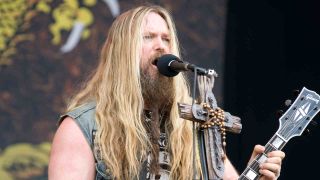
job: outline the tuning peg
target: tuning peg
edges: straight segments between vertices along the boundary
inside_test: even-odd
[[[300,91],[296,89],[295,90],[294,89],[292,93],[294,97],[297,97],[299,95]]]
[[[318,124],[316,121],[312,120],[312,122],[311,120],[307,127],[303,133],[304,136],[308,136],[312,134],[310,133],[315,129]]]
[[[313,120],[311,121],[310,121],[309,125],[310,123],[310,125],[315,127],[316,126],[319,124],[315,121]]]
[[[292,100],[288,99],[287,100],[286,99],[284,103],[285,105],[287,107],[291,106],[292,102]]]
[[[283,110],[278,110],[276,113],[276,117],[279,118],[283,115]]]
[[[305,129],[302,134],[304,136],[309,136],[311,133],[310,129]]]

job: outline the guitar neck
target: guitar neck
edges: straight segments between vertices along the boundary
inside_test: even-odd
[[[267,154],[272,151],[279,150],[280,150],[284,147],[287,142],[282,137],[277,134],[279,133],[275,133],[274,135],[265,146],[265,151],[261,154],[257,155],[255,158],[248,166],[243,172],[240,176],[238,180],[257,180],[261,176],[258,171],[259,171],[259,165],[264,162],[267,158]]]

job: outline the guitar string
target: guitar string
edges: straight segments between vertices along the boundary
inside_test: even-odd
[[[317,113],[319,110],[314,113],[312,112],[316,110],[314,108],[313,106],[312,110],[311,110],[304,116],[310,118],[309,120],[311,120],[307,123],[309,123],[312,119]],[[289,130],[289,134],[293,132],[291,131],[295,131],[294,130],[296,131],[296,129],[301,128],[297,126],[296,125],[295,129],[293,129]],[[313,113],[312,118],[311,117],[310,114]],[[305,125],[304,129],[306,127]],[[301,102],[302,104],[302,101]]]
[[[239,180],[243,180],[247,179],[245,175],[243,174],[246,172],[248,168],[252,169],[256,172],[258,169],[259,164],[261,164],[256,160],[262,156],[262,154],[260,154],[254,159],[241,175],[240,174]],[[283,142],[279,147],[279,148],[274,147],[271,143],[273,141],[274,141],[277,136],[276,132],[273,137],[270,139],[266,145],[267,146],[266,149],[263,154],[271,151],[275,149],[274,148],[277,150],[279,150],[283,148],[287,142],[288,141],[283,141]],[[320,111],[319,106],[318,109],[311,108],[313,109],[305,115],[308,117],[312,119],[315,115],[316,114]],[[292,118],[294,115],[294,113],[290,113],[292,114],[288,117],[289,120],[285,121],[284,126],[282,129],[287,128],[286,126],[288,126],[291,124],[289,123]],[[312,110],[317,110],[317,112],[315,112],[312,118],[311,117],[309,114],[313,111]],[[296,126],[293,129],[289,130],[289,135],[290,133],[300,127]],[[296,104],[299,104],[295,107],[300,107],[303,102],[302,99],[301,101]],[[259,175],[253,179],[255,179],[259,177],[261,175],[257,174]],[[280,131],[279,132],[280,134]]]
[[[291,126],[290,121],[294,120],[293,119],[293,115],[294,117],[295,115],[296,114],[292,113],[291,114],[288,118],[284,123],[284,127],[281,129],[283,130],[278,133],[282,132],[286,133],[286,134],[283,135],[286,140],[287,139],[289,134],[296,130],[297,126],[294,126],[294,128],[288,130],[287,134],[286,132],[284,131],[290,124]],[[301,102],[298,102],[295,108],[297,109],[295,110],[299,109],[296,107],[301,107],[301,105],[303,102],[304,101],[299,101]],[[298,122],[292,122],[295,124]]]
[[[284,141],[279,147],[281,148],[277,148],[272,145],[272,143],[275,139],[277,136],[277,134],[275,134],[269,141],[266,145],[266,148],[263,154],[261,154],[256,158],[250,167],[256,171],[257,171],[259,167],[258,166],[260,163],[256,160],[259,158],[264,154],[270,152],[274,150],[279,150],[283,148],[286,143],[286,141]],[[293,113],[290,114],[288,118],[290,120],[285,121],[284,125],[286,129],[290,124],[291,126],[290,122],[295,114]],[[285,135],[286,137],[294,131],[296,131],[298,127],[299,126],[294,126],[293,128],[289,130],[288,134]],[[301,102],[297,102],[297,104],[296,109],[298,109],[297,107],[301,107],[301,104],[305,102],[303,101],[299,101]],[[313,111],[309,111],[306,116],[310,117],[309,116],[310,112],[312,112]],[[282,129],[284,129],[283,127]]]
[[[277,136],[275,133],[271,139],[270,139],[266,145],[266,149],[265,149],[264,153],[258,155],[250,164],[244,171],[241,175],[240,174],[239,180],[244,180],[248,178],[245,175],[246,171],[247,173],[249,169],[255,172],[258,175],[253,179],[256,179],[260,177],[261,176],[258,172],[260,163],[257,159],[259,159],[262,155],[266,155],[265,153],[278,149],[273,146],[272,145],[271,143]],[[284,145],[283,143],[282,145]]]
[[[309,118],[307,123],[303,130],[305,129],[307,125],[311,122],[314,117],[319,111],[320,110],[319,107],[320,105],[319,105],[315,107],[311,107],[313,108],[307,113],[305,117]],[[319,99],[320,97],[320,96],[319,96],[316,94]]]
[[[245,170],[241,175],[240,174],[239,180],[242,180],[242,178],[246,178],[247,179],[244,173],[246,172],[248,168],[249,168],[256,172],[258,176],[257,177],[261,176],[260,175],[257,171],[258,171],[260,163],[256,160],[259,158],[264,154],[268,152],[274,148],[271,147],[273,147],[271,143],[275,138],[277,135],[278,134],[274,134],[272,138],[270,139],[266,145],[266,148],[264,152],[256,157]],[[287,125],[288,127],[288,122],[290,121],[285,121],[284,126],[284,128],[281,129],[287,128],[286,127]],[[291,113],[291,117],[287,118],[290,119],[294,116],[294,113]],[[299,103],[298,101],[298,105],[301,106],[302,101]],[[283,147],[286,143],[284,140],[284,144],[280,145]],[[255,177],[254,179],[256,179]]]

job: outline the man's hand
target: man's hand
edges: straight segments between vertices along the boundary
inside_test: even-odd
[[[272,151],[267,154],[268,157],[265,162],[260,165],[260,168],[259,173],[263,176],[261,176],[260,180],[276,180],[280,175],[282,159],[285,157],[285,153],[282,151]],[[249,161],[250,164],[252,162],[257,155],[264,152],[265,148],[265,147],[260,145],[256,145],[254,148],[253,152]]]

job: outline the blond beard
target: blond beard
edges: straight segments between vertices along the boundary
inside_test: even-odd
[[[155,113],[159,113],[157,117],[170,114],[171,109],[174,96],[173,78],[170,78],[162,75],[157,72],[155,76],[151,77],[148,71],[142,71],[141,76],[141,80],[140,78],[142,89],[142,93],[145,103],[145,109],[151,110]],[[167,120],[166,117],[163,119],[153,119],[146,127],[148,134],[149,132],[152,145],[151,150],[152,161],[150,165],[150,172],[158,176],[160,167],[159,164],[159,143],[158,145],[160,134],[160,123]]]
[[[141,76],[141,80],[140,78],[142,89],[142,93],[145,103],[146,106],[150,107],[157,107],[160,109],[167,108],[171,107],[174,96],[173,78],[170,78],[162,75],[157,72],[157,74],[153,77],[152,77],[146,72],[142,71]]]

